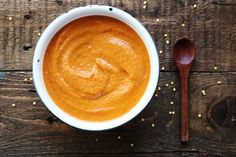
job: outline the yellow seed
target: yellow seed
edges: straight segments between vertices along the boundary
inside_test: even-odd
[[[219,68],[215,66],[214,69],[215,70],[217,70]]]
[[[199,113],[198,116],[199,118],[202,117],[201,113]]]
[[[206,91],[204,90],[202,90],[202,94],[205,95],[206,95]]]
[[[183,23],[180,25],[183,27],[185,27],[185,24]]]
[[[160,21],[159,18],[156,18],[156,21],[159,22]]]
[[[135,146],[133,145],[135,144],[130,144],[131,147]]]
[[[195,4],[194,3],[193,8],[196,8],[197,6],[197,4]]]
[[[167,37],[169,35],[165,34],[164,33],[164,37]]]
[[[14,18],[11,17],[9,17],[8,20],[10,21]]]
[[[121,136],[116,137],[119,139],[121,139]]]
[[[40,32],[36,35],[41,36],[41,33]]]
[[[168,85],[170,84],[165,84],[166,87],[170,86]]]
[[[161,69],[161,70],[165,70],[165,69],[164,65]]]
[[[158,87],[159,92],[161,89],[161,87]]]
[[[155,125],[156,124],[152,123],[152,127],[155,127]]]
[[[216,82],[219,84],[221,84],[221,81]]]
[[[143,4],[147,4],[147,1],[144,1]]]
[[[143,9],[146,9],[146,5],[145,6],[144,4]]]
[[[176,90],[176,88],[173,88],[174,93]]]
[[[161,50],[158,52],[161,54],[164,52]]]
[[[141,117],[141,121],[144,121],[146,119],[142,118]]]
[[[13,103],[12,106],[13,107],[17,106]]]
[[[32,104],[35,105],[36,105],[36,102],[34,100]]]
[[[171,82],[172,86],[174,83],[172,80]]]
[[[26,78],[24,78],[25,83],[27,81],[29,80]]]
[[[172,105],[175,103],[172,101],[169,103]]]
[[[166,44],[169,44],[169,40],[166,40]]]

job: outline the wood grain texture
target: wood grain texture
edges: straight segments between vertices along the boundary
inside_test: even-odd
[[[57,156],[82,154],[80,156],[91,156],[86,153],[96,156],[119,156],[120,153],[125,156],[133,155],[134,156],[141,156],[146,153],[146,156],[181,156],[183,152],[186,154],[191,153],[196,156],[202,156],[207,153],[210,156],[234,156],[236,153],[236,133],[235,129],[236,123],[232,120],[236,114],[228,111],[224,114],[229,114],[229,117],[223,117],[224,121],[230,120],[230,125],[225,126],[218,122],[209,115],[213,111],[211,107],[216,105],[221,101],[229,96],[236,100],[236,72],[214,73],[191,73],[190,78],[189,100],[191,124],[190,127],[190,142],[186,145],[181,145],[180,140],[180,84],[171,85],[170,82],[179,82],[178,75],[172,72],[162,72],[160,78],[159,85],[162,91],[158,91],[158,97],[153,97],[149,105],[139,116],[123,126],[111,130],[100,132],[91,132],[79,130],[69,126],[59,120],[50,113],[39,99],[34,91],[32,81],[25,82],[23,78],[31,78],[32,72],[0,72],[0,78],[0,131],[0,154],[7,155],[55,155]],[[203,96],[201,90],[206,89],[207,96]],[[235,105],[235,101],[230,101],[228,105]],[[169,115],[169,111],[175,111],[175,115]],[[221,85],[217,84],[218,79],[222,81]],[[17,105],[14,107],[10,106],[13,102]],[[197,117],[199,113],[203,114],[201,118]],[[173,93],[173,86],[178,90]],[[169,104],[171,100],[175,103],[173,105]],[[135,147],[130,147],[132,142]],[[36,101],[36,105],[31,104]],[[154,122],[155,127],[151,127]],[[120,140],[116,137],[121,136]],[[216,110],[217,113],[222,110]],[[144,117],[144,121],[140,120]],[[165,86],[168,82],[168,87]]]
[[[18,1],[1,0],[0,3],[0,54],[0,70],[32,70],[32,58],[34,49],[39,38],[38,33],[43,31],[49,23],[53,21],[57,16],[62,14],[75,7],[84,6],[91,4],[101,4],[114,6],[126,11],[142,22],[151,34],[159,49],[165,52],[160,55],[161,66],[165,66],[165,71],[176,71],[172,61],[171,52],[172,45],[177,38],[186,35],[190,37],[195,41],[197,48],[196,62],[193,66],[193,71],[207,71],[212,70],[214,66],[218,66],[218,71],[234,71],[236,68],[236,22],[235,18],[236,14],[236,8],[235,1],[231,0],[225,0],[225,3],[219,0],[201,0],[197,1],[191,0],[187,1],[181,0],[176,1],[168,0],[148,0],[146,9],[143,9],[143,0],[134,1],[130,0],[16,0]],[[156,18],[160,18],[160,22],[156,22]],[[192,7],[197,2],[197,8]],[[171,44],[166,44],[167,38]],[[166,32],[168,37],[163,37]],[[12,16],[12,20],[7,19]],[[185,27],[180,26],[184,23]]]

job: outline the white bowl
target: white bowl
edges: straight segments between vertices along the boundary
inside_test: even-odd
[[[34,82],[37,92],[42,100],[46,106],[53,114],[66,123],[74,127],[86,130],[101,130],[110,129],[121,125],[127,122],[133,118],[138,114],[144,109],[151,99],[155,91],[159,76],[159,59],[157,54],[157,50],[153,41],[150,35],[140,22],[133,17],[129,14],[119,9],[113,7],[107,6],[90,5],[90,6],[75,8],[64,14],[55,19],[45,30],[41,36],[36,46],[33,61],[33,74]],[[64,26],[72,21],[85,16],[90,16],[92,15],[99,15],[111,17],[119,20],[125,23],[135,30],[137,34],[141,37],[148,51],[150,62],[150,78],[145,92],[136,105],[127,113],[115,119],[107,121],[101,122],[92,122],[81,120],[70,115],[65,112],[56,105],[48,94],[44,84],[43,75],[43,61],[45,52],[48,45],[50,41],[57,32]]]

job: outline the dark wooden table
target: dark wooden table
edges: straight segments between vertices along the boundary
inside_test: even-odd
[[[235,157],[236,153],[236,0],[230,0],[147,0],[147,4],[142,0],[33,0],[0,0],[0,156],[99,156],[103,157],[128,156],[149,157],[153,156],[168,157],[186,156]],[[73,8],[91,4],[102,4],[114,6],[126,11],[142,22],[144,26],[148,29],[158,46],[161,70],[159,84],[162,90],[157,90],[158,95],[154,96],[146,109],[133,120],[122,126],[108,131],[96,132],[82,131],[69,126],[60,121],[47,110],[35,92],[32,80],[32,58],[35,46],[41,33],[49,23],[59,15]],[[197,48],[196,60],[191,71],[189,96],[190,114],[191,121],[190,128],[191,141],[185,145],[180,142],[180,85],[178,75],[171,56],[171,49],[175,40],[183,35],[187,35],[195,41]],[[206,91],[205,96],[202,90]]]

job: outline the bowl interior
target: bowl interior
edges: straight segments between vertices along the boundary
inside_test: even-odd
[[[42,100],[46,106],[53,114],[66,123],[77,128],[88,130],[101,130],[110,129],[121,125],[125,123],[130,120],[143,110],[144,108],[149,102],[155,90],[159,76],[159,59],[157,55],[157,50],[153,41],[150,35],[140,22],[127,13],[119,9],[113,7],[107,6],[102,6],[92,5],[73,9],[55,19],[45,30],[41,36],[36,46],[33,61],[33,74],[34,82],[37,92]],[[56,33],[63,27],[67,24],[76,19],[87,16],[91,16],[93,15],[99,15],[111,17],[119,20],[125,23],[135,30],[137,34],[141,37],[148,51],[150,62],[150,78],[146,90],[144,94],[136,105],[127,113],[115,119],[107,121],[101,122],[90,122],[81,120],[71,116],[59,108],[53,101],[48,94],[44,84],[42,69],[43,71],[43,61],[45,52],[48,45],[51,40]]]

